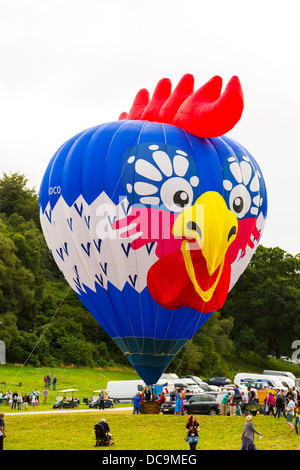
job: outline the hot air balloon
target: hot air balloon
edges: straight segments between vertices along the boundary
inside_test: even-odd
[[[228,294],[248,264],[262,235],[267,213],[267,194],[262,172],[253,157],[244,147],[225,135],[240,119],[243,109],[243,95],[239,79],[233,76],[221,95],[222,79],[216,76],[194,93],[194,77],[188,74],[183,76],[174,91],[169,79],[162,79],[157,85],[151,99],[148,91],[143,89],[138,92],[129,113],[122,113],[117,121],[105,123],[79,133],[64,143],[52,157],[42,180],[39,197],[40,220],[46,241],[58,266],[81,301],[120,348],[146,384],[155,384],[177,353],[215,311],[222,308]]]

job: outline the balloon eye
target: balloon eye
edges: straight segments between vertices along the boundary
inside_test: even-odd
[[[247,189],[244,185],[240,184],[233,188],[230,194],[229,201],[229,207],[236,216],[236,217],[240,219],[244,217],[250,209],[251,205],[251,197]]]
[[[244,205],[243,199],[240,197],[236,197],[233,202],[233,208],[235,212],[239,214],[240,213],[242,212]]]
[[[189,196],[186,191],[178,191],[174,194],[173,198],[174,204],[177,206],[182,208],[186,206],[189,202]]]
[[[183,211],[187,206],[191,205],[193,198],[193,190],[191,186],[188,181],[183,178],[175,177],[169,179],[162,185],[160,194],[162,202],[166,207],[166,208],[172,212],[178,213]]]

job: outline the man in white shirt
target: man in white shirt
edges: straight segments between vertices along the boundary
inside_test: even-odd
[[[288,401],[286,409],[286,423],[290,426],[291,430],[290,432],[294,431],[293,421],[295,413],[295,403],[290,395],[288,398]]]

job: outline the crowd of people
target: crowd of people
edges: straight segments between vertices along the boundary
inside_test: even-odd
[[[6,393],[0,392],[0,404],[4,404],[12,409],[21,410],[24,405],[24,410],[28,410],[29,405],[34,410],[36,406],[40,404],[40,393],[37,388],[30,393],[21,394],[20,392],[16,391],[12,392],[8,389]],[[48,396],[48,390],[46,387],[42,394],[43,398],[43,403],[46,404]]]
[[[267,392],[262,409],[264,415],[272,416],[276,418],[284,417],[289,425],[292,432],[294,429],[298,435],[299,417],[300,393],[294,387],[285,392],[279,389],[274,392],[270,390]],[[247,413],[249,410],[254,416],[261,407],[258,404],[258,399],[257,392],[249,387],[248,386],[247,395],[235,385],[233,391],[228,391],[223,398],[221,404],[221,414],[225,416],[229,414],[231,416],[235,415],[240,416]]]
[[[34,411],[36,406],[40,404],[42,399],[44,404],[46,404],[51,386],[52,384],[53,390],[56,390],[57,379],[56,376],[51,377],[50,373],[44,377],[44,391],[40,394],[38,387],[30,392],[32,393],[23,393],[16,391],[18,390],[12,391],[8,389],[5,393],[0,389],[0,405],[3,404],[10,407],[12,409],[21,410],[24,405],[24,410],[28,410],[30,405]]]

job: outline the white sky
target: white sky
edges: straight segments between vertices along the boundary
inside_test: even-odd
[[[300,32],[297,0],[253,0],[249,3],[238,0],[152,0],[148,2],[138,0],[0,0],[0,173],[20,172],[28,178],[29,186],[38,189],[48,162],[59,146],[76,133],[92,126],[118,119],[120,112],[129,110],[137,90],[145,87],[152,93],[158,80],[164,77],[171,78],[174,87],[185,72],[194,74],[196,89],[216,74],[222,76],[225,86],[232,75],[239,75],[244,92],[245,108],[241,120],[228,135],[244,145],[259,163],[266,181],[269,200],[269,214],[261,244],[268,246],[277,246],[294,255],[300,251],[300,154],[298,145],[300,96]]]

